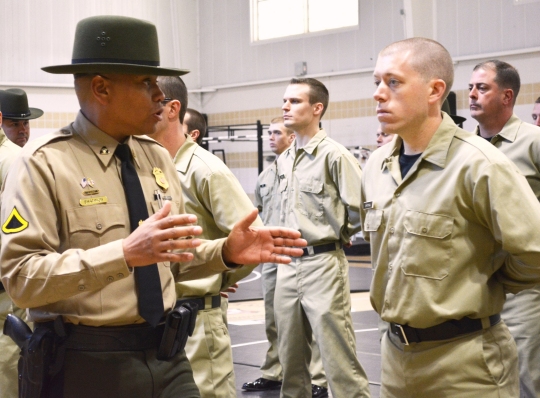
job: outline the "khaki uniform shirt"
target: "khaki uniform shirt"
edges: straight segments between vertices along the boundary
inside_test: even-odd
[[[262,171],[258,178],[255,190],[255,201],[261,218],[264,225],[279,225],[280,202],[279,199],[279,181],[280,181],[277,169],[277,158],[269,167]]]
[[[95,326],[125,325],[144,322],[138,312],[138,300],[132,269],[128,268],[123,254],[122,239],[130,235],[130,223],[124,190],[121,181],[120,161],[113,155],[118,142],[95,126],[79,113],[74,123],[58,132],[35,140],[25,146],[20,157],[16,159],[6,181],[2,201],[2,247],[0,258],[2,282],[18,307],[29,308],[30,320],[43,322],[62,314],[66,322]],[[161,189],[153,172],[156,167],[161,169],[170,186],[163,194],[171,197],[173,215],[184,211],[182,194],[173,165],[167,152],[154,141],[146,137],[130,137],[126,142],[131,148],[150,215],[159,209],[153,192]],[[178,264],[158,263],[166,312],[175,304],[174,276],[179,274],[195,278],[227,270],[221,256],[223,241],[205,242],[194,251],[196,257],[192,262]]]
[[[7,138],[3,130],[0,127],[0,187],[2,186],[5,179],[7,175],[8,170],[16,156],[20,152],[22,148],[17,145]]]
[[[399,151],[403,141],[399,138],[375,151],[368,161],[362,183],[362,212],[365,239],[370,240],[374,275],[370,291],[372,305],[385,321],[425,328],[450,320],[464,317],[483,318],[500,312],[505,299],[505,291],[516,292],[537,285],[540,278],[540,205],[525,179],[514,164],[489,142],[457,127],[447,114],[443,113],[444,119],[424,152],[402,181],[399,163]],[[514,256],[515,261],[505,265],[505,259],[509,254]]]
[[[489,141],[505,154],[509,159],[513,161],[528,181],[536,196],[540,201],[540,127],[521,121],[516,115],[512,115],[500,132]],[[478,126],[475,131],[475,134],[480,135]]]
[[[181,185],[186,212],[198,216],[198,223],[203,229],[202,238],[212,240],[227,237],[235,224],[253,210],[253,204],[234,175],[221,160],[200,146],[187,136],[186,141],[179,150],[174,159]],[[206,295],[217,295],[222,289],[231,285],[249,274],[255,266],[244,266],[236,270],[218,274],[205,278],[178,283],[176,288],[179,297],[198,297]],[[261,226],[260,219],[253,224]]]
[[[280,182],[280,189],[287,192],[283,196],[280,220],[280,225],[299,230],[310,246],[314,245],[338,241],[345,243],[349,242],[351,237],[360,230],[361,226],[359,213],[360,205],[360,186],[362,175],[362,171],[357,160],[345,147],[328,137],[323,128],[302,148],[296,150],[296,142],[279,156],[277,162],[280,173],[286,176]]]

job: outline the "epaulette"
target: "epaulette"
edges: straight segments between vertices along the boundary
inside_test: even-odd
[[[69,128],[69,126],[63,128],[52,133],[47,134],[37,138],[27,143],[23,148],[23,152],[27,154],[34,154],[38,150],[44,146],[52,142],[74,136],[72,132]]]

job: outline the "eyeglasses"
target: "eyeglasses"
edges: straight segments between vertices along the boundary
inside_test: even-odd
[[[163,98],[165,99],[161,101],[161,104],[164,106],[168,103],[172,101],[174,99],[170,98]]]

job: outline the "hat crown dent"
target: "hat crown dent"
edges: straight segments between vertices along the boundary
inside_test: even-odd
[[[115,63],[128,63],[158,66],[160,61],[158,39],[156,27],[149,22],[133,18],[120,16],[96,16],[81,20],[77,25],[72,56],[72,63],[110,62]]]

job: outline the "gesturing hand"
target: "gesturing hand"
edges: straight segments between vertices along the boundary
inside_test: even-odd
[[[197,247],[201,243],[199,239],[179,239],[199,235],[202,233],[202,228],[194,225],[189,225],[197,222],[196,216],[187,214],[177,215],[169,215],[171,208],[171,202],[165,201],[163,208],[147,219],[133,232],[129,236],[123,240],[124,257],[129,267],[143,266],[164,261],[176,262],[189,261],[193,259],[193,254],[188,252],[172,252],[176,250]]]
[[[245,264],[253,264],[266,262],[279,263],[288,263],[292,260],[287,256],[301,256],[303,252],[299,247],[303,247],[307,245],[306,241],[300,238],[300,232],[292,229],[281,227],[251,227],[258,214],[257,209],[253,209],[251,213],[237,223],[232,230],[227,239],[223,248],[223,258],[226,263]]]

